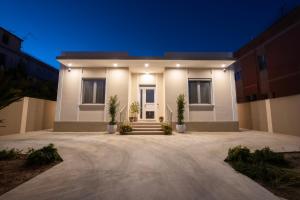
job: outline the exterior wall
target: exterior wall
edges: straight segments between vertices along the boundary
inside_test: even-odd
[[[128,99],[129,73],[128,69],[112,68],[108,69],[104,68],[73,68],[70,72],[63,66],[60,71],[60,78],[58,90],[58,102],[56,112],[56,121],[66,121],[70,122],[75,121],[93,121],[102,122],[109,121],[109,116],[107,110],[107,104],[110,96],[117,95],[120,102],[120,109],[124,106],[128,106]],[[85,105],[81,104],[81,88],[82,78],[106,78],[105,104],[101,105]]]
[[[300,117],[300,95],[293,95],[295,96],[284,97],[280,98],[270,99],[272,122],[273,131],[276,132],[280,133],[296,135],[300,136],[300,125],[299,121]]]
[[[22,115],[23,103],[23,99],[13,103],[1,110],[0,111],[0,119],[5,121],[4,122],[3,124],[0,124],[0,126],[6,126],[4,127],[0,127],[0,135],[4,135],[18,133],[20,132]]]
[[[155,85],[156,87],[156,104],[157,102],[156,109],[157,113],[156,115],[156,119],[157,121],[159,116],[164,116],[164,110],[165,106],[164,99],[164,76],[162,73],[158,74],[141,74],[133,73],[132,72],[131,77],[130,88],[131,86],[130,93],[130,104],[135,101],[139,101],[138,96],[139,90],[139,86],[142,85]]]
[[[25,97],[18,101],[13,103],[7,107],[0,111],[0,119],[4,119],[4,127],[0,127],[0,135],[4,135],[18,133],[24,133],[30,131],[34,131],[53,128],[55,109],[56,102],[47,100],[33,98]]]
[[[300,136],[300,126],[299,121],[300,115],[299,111],[300,105],[300,95],[295,95],[293,96],[283,97],[266,100],[238,104],[239,118],[239,122],[240,128],[252,129],[256,130],[287,134],[296,135]]]
[[[184,94],[186,98],[187,104],[185,114],[185,121],[190,122],[195,122],[204,121],[208,122],[219,121],[237,121],[236,105],[235,96],[235,90],[233,86],[232,75],[232,71],[228,69],[225,73],[222,69],[169,69],[171,68],[165,70],[165,96],[166,104],[168,104],[172,110],[174,114],[173,121],[177,121],[176,110],[176,99],[179,94]],[[212,79],[212,106],[188,105],[188,78],[197,78]]]
[[[250,103],[241,103],[236,106],[238,106],[238,110],[239,126],[241,128],[248,129],[252,129],[252,121],[251,108]]]

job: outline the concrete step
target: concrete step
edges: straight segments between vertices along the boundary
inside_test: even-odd
[[[133,131],[126,134],[130,135],[164,135],[164,132],[162,131],[154,131],[150,130],[152,131]]]
[[[161,127],[133,127],[133,131],[161,131],[162,130]]]
[[[161,125],[140,125],[132,124],[130,125],[134,128],[161,128]]]
[[[161,125],[161,123],[157,122],[132,122],[131,124],[132,126],[139,125]]]

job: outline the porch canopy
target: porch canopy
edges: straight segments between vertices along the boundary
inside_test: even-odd
[[[112,67],[121,67],[129,68],[130,71],[134,73],[162,73],[165,68],[227,68],[235,61],[233,57],[232,53],[226,52],[214,52],[210,53],[206,52],[197,53],[195,52],[191,53],[169,52],[165,53],[164,56],[131,56],[126,52],[63,52],[62,55],[58,56],[57,59],[64,66],[73,68],[80,67],[103,67],[107,68]]]

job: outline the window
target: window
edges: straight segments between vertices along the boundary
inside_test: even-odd
[[[9,41],[9,35],[6,33],[4,33],[2,37],[2,42],[6,45],[8,45]]]
[[[154,89],[146,89],[146,103],[154,103]]]
[[[6,64],[6,58],[5,54],[0,53],[0,67],[7,65]]]
[[[258,58],[259,70],[262,71],[260,70],[265,70],[267,68],[267,64],[265,55],[259,55]]]
[[[241,71],[236,71],[234,75],[235,75],[235,81],[237,81],[241,80]]]
[[[189,89],[189,104],[211,104],[211,80],[195,80],[191,79],[188,83]]]
[[[105,100],[105,79],[83,79],[82,92],[82,103],[85,104],[104,104]]]

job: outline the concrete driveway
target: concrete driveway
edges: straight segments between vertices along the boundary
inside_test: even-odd
[[[246,145],[252,149],[268,146],[277,151],[300,151],[300,137],[251,131],[235,133],[202,133],[178,134],[170,136],[157,135],[149,136],[131,136],[109,135],[97,133],[54,133],[44,131],[19,135],[0,137],[0,148],[11,147],[27,149],[29,147],[40,147],[51,142],[57,146],[64,160],[61,164],[57,165],[49,170],[1,196],[0,200],[25,199],[35,200],[52,199],[99,199],[103,200],[110,199],[132,199],[136,200],[151,199],[173,200],[180,199],[184,200],[195,199],[220,199],[224,200],[257,199],[265,200],[278,198],[250,179],[236,172],[223,161],[226,156],[228,148],[239,144]]]

